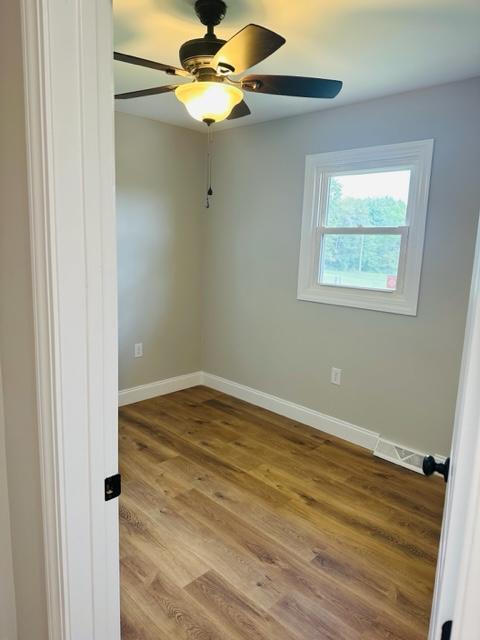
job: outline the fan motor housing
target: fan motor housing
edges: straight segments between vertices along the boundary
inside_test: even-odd
[[[187,41],[180,47],[179,56],[183,68],[193,74],[198,68],[209,68],[212,59],[226,41],[215,38],[199,38]]]

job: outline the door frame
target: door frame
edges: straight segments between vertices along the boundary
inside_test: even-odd
[[[117,331],[114,178],[112,40],[112,8],[109,0],[21,0],[26,107],[30,221],[36,352],[36,371],[49,630],[49,640],[120,640],[118,524],[118,501],[103,502],[103,478],[117,473]],[[480,437],[469,445],[463,434],[479,428],[480,399],[477,392],[480,380],[480,262],[478,250],[464,354],[455,432],[452,480],[447,503],[429,640],[437,640],[446,609],[442,603],[454,588],[457,594],[452,607],[454,640],[472,640],[478,637],[477,609],[480,596],[480,546],[474,542],[480,539],[480,474],[470,474],[468,492],[459,478],[466,459],[480,469]],[[454,585],[445,570],[453,548],[454,511],[465,514],[464,535],[458,555],[458,580]]]
[[[439,640],[444,622],[453,620],[452,640],[477,640],[479,636],[478,613],[478,604],[480,597],[480,391],[480,230],[479,226],[476,246],[467,319],[452,446],[452,462],[446,498],[430,629],[429,640]]]
[[[119,587],[118,500],[104,501],[104,479],[117,473],[117,408],[118,404],[117,355],[116,250],[113,112],[112,9],[110,0],[21,0],[29,202],[36,358],[37,403],[49,640],[120,640]]]

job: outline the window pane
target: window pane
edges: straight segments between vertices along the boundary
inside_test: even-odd
[[[356,227],[360,226],[369,227],[399,226],[405,224],[410,180],[410,170],[369,173],[330,176],[327,207],[326,226],[333,227]]]
[[[396,290],[401,242],[401,235],[325,234],[323,238],[319,279],[320,284],[372,289]]]

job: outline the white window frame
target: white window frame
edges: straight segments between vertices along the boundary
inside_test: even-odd
[[[360,308],[406,315],[416,315],[417,311],[428,201],[429,188],[434,140],[426,140],[308,155],[306,159],[305,184],[297,296],[300,300]],[[338,228],[326,227],[325,222],[330,177],[337,175],[392,171],[411,170],[410,185],[405,225],[398,227],[364,227]],[[396,290],[371,289],[318,283],[319,266],[321,262],[322,239],[327,233],[370,234],[380,233],[402,235],[397,286]]]

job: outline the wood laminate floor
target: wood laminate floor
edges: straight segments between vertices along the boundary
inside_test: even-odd
[[[120,501],[121,553],[122,640],[426,640],[431,603],[444,493],[443,481],[437,478],[428,479],[371,456],[370,452],[280,416],[201,386],[121,408],[120,415],[120,464],[124,490]]]

